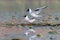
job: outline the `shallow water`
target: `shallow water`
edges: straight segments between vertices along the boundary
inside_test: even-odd
[[[7,34],[6,32],[6,35],[2,37],[0,37],[1,39],[0,40],[11,40],[13,38],[21,38],[22,40],[26,39],[26,40],[30,39],[28,38],[32,36],[32,34],[29,34],[30,36],[27,36],[23,33],[28,30],[26,29],[28,28],[22,27],[19,28],[24,28],[24,30],[21,34],[21,32],[17,32],[18,30],[12,32],[12,31],[9,33]],[[33,29],[37,32],[33,35],[41,33],[43,34],[42,40],[51,40],[49,38],[51,37],[48,35],[52,35],[47,33],[51,30],[47,30],[51,27],[49,26],[45,26],[47,27],[33,27]],[[60,40],[60,31],[59,33],[60,29],[57,29],[53,27],[53,29],[57,31],[59,34],[53,36],[53,37],[57,37],[53,40]],[[17,29],[18,29],[18,28],[17,27]]]

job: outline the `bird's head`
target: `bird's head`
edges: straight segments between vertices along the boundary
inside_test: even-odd
[[[28,7],[27,11],[28,13],[30,9]]]
[[[25,18],[27,15],[24,15]]]
[[[26,12],[31,12],[32,11],[29,7]]]

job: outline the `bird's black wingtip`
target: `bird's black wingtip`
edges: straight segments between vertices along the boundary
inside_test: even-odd
[[[39,11],[39,9],[34,10],[37,11]]]

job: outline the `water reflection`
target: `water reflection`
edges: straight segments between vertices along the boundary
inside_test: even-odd
[[[13,38],[23,38],[21,39],[28,38],[30,40],[60,40],[60,31],[59,33],[60,29],[56,29],[54,26],[53,29],[57,31],[59,34],[50,34],[48,33],[50,29],[51,32],[51,27],[50,26],[42,27],[44,26],[40,27],[36,27],[38,26],[32,28],[33,30],[37,30],[37,32],[36,33],[32,33],[31,35],[31,33],[27,36],[23,34],[28,30],[30,30],[29,27],[30,26],[24,27],[23,27],[19,25],[17,29],[19,28],[24,28],[24,32],[22,33],[19,32],[21,31],[17,32],[16,31],[11,33],[10,33],[6,36],[5,37],[3,40],[9,40]],[[41,31],[41,29],[43,34],[44,32],[43,37],[38,37],[36,36],[38,33],[42,33],[38,31]],[[48,29],[49,29],[49,30],[48,31]],[[17,30],[17,31],[18,31],[19,30]],[[2,40],[2,39],[1,38],[1,40]]]
[[[32,36],[28,39],[31,40],[42,40],[42,38],[35,35],[33,36]]]

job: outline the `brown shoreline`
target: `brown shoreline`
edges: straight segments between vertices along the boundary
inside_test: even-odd
[[[17,25],[26,26],[60,26],[60,24],[56,24],[44,23],[39,23],[37,24],[33,23],[25,24],[21,23],[23,24],[19,24],[13,23],[15,24],[9,23],[3,23],[5,24],[0,24],[0,26],[19,26]]]
[[[26,26],[60,26],[60,24],[41,24],[37,23],[39,24],[31,23],[29,24],[5,24],[8,26],[19,26],[17,25]]]
[[[48,24],[20,24],[23,26],[60,26],[60,24],[52,24],[54,25]]]

